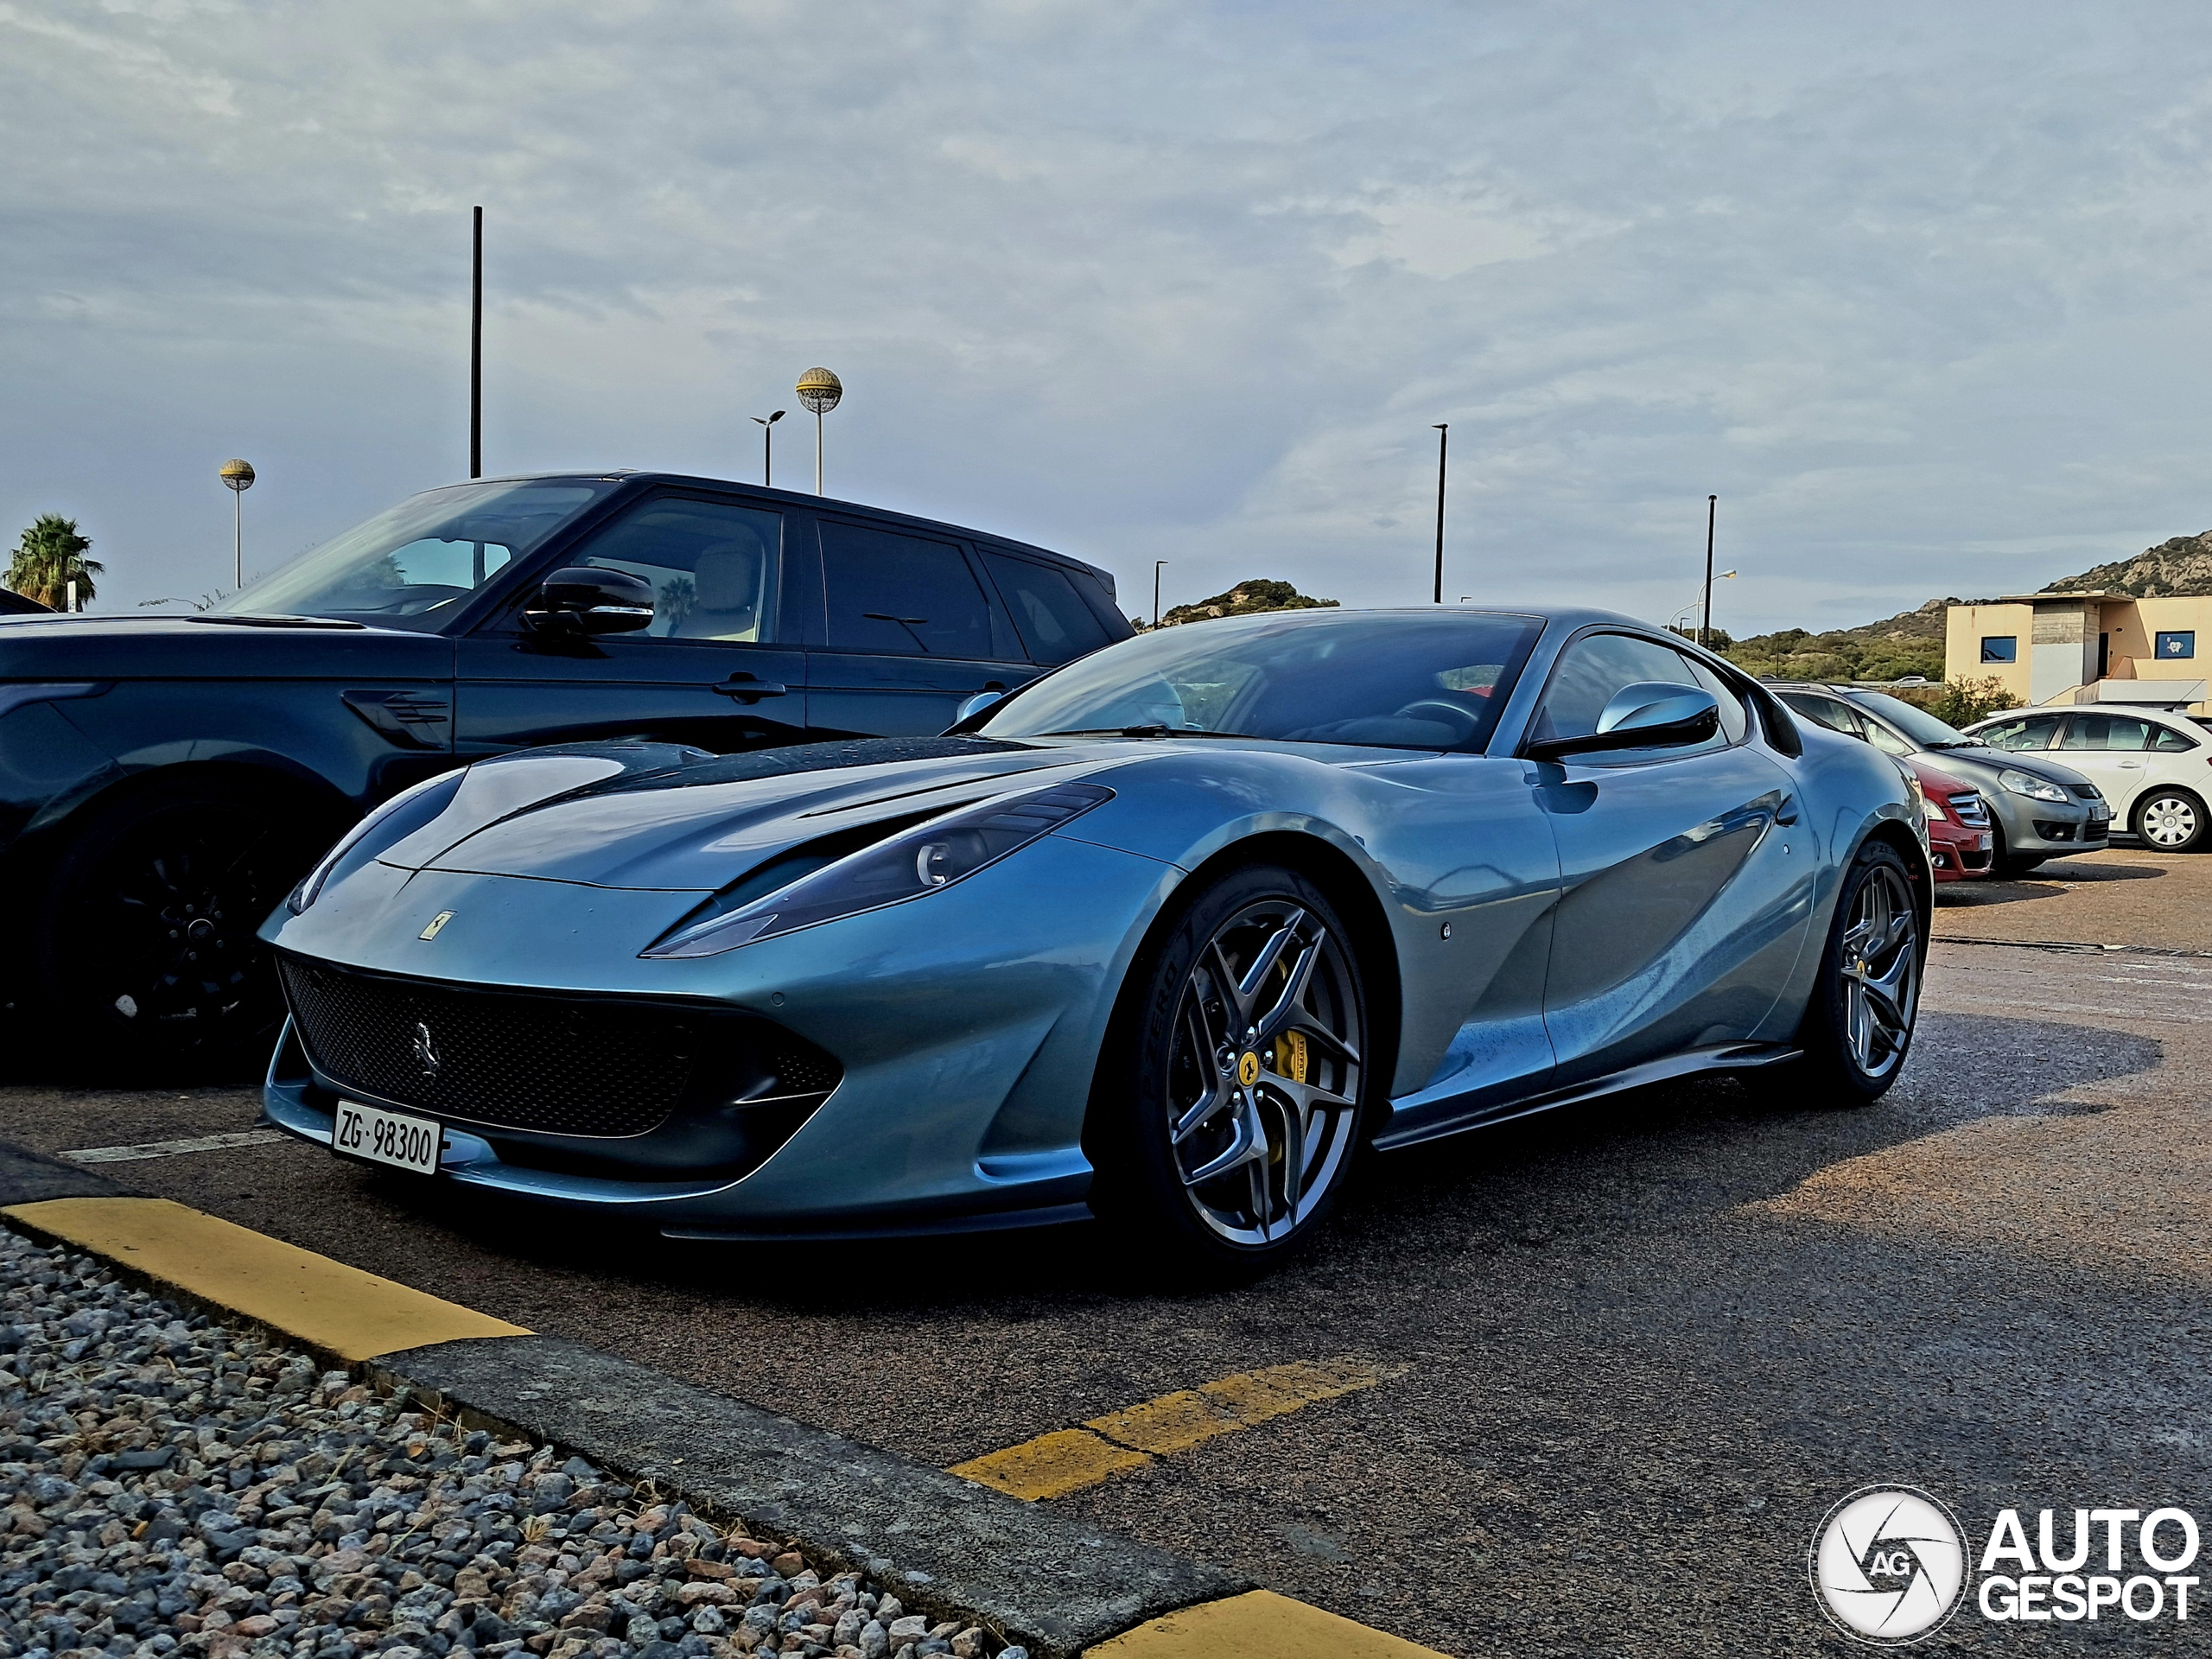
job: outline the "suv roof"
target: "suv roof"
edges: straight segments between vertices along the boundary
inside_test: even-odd
[[[993,547],[1087,572],[1103,582],[1109,594],[1118,600],[1117,584],[1111,572],[1081,559],[994,532],[906,513],[875,505],[702,475],[678,474],[653,470],[620,468],[604,471],[569,470],[508,474],[469,482],[511,482],[559,480],[617,480],[627,484],[663,484],[739,492],[749,496],[767,498],[800,506],[861,513],[915,528],[966,538]]]

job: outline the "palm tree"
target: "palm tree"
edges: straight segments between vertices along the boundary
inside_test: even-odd
[[[41,515],[22,534],[7,573],[6,584],[12,590],[58,610],[67,607],[70,582],[76,582],[79,605],[95,597],[93,577],[105,570],[102,563],[82,557],[92,543],[79,533],[76,521],[49,513]]]

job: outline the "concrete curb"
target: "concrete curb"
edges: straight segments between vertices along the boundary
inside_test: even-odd
[[[541,1336],[40,1154],[0,1143],[0,1218],[17,1232],[90,1253],[174,1299],[260,1327],[454,1415],[526,1434],[668,1496],[679,1496],[836,1566],[863,1569],[934,1617],[978,1619],[1043,1659],[1069,1659],[1088,1649],[1120,1659],[1173,1659],[1201,1654],[1259,1659],[1405,1659],[1431,1651],[1254,1586],[1248,1579],[1067,1519],[992,1489],[564,1339]]]

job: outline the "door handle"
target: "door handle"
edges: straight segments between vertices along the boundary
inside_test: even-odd
[[[1794,825],[1799,822],[1799,809],[1794,797],[1787,797],[1777,805],[1775,814],[1775,823],[1783,826]]]
[[[2131,761],[2123,761],[2116,764],[2122,769],[2142,769],[2145,763]]]
[[[765,697],[787,696],[787,688],[784,683],[758,680],[749,676],[734,676],[728,681],[712,688],[716,693],[751,702]]]

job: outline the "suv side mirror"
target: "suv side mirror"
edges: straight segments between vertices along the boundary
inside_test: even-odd
[[[1719,706],[1713,694],[1700,687],[1655,682],[1632,683],[1615,693],[1600,713],[1595,732],[1586,735],[1541,741],[1528,745],[1524,753],[1532,760],[1554,760],[1571,754],[1611,750],[1685,747],[1709,741],[1719,729]]]
[[[537,631],[594,635],[633,631],[649,626],[655,615],[655,591],[651,582],[626,573],[594,568],[572,567],[556,570],[547,576],[522,613],[526,625]]]

